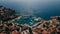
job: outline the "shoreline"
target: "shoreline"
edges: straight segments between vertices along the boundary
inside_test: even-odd
[[[27,23],[26,25],[31,28],[40,27],[42,26],[40,25],[44,23],[41,21],[36,23],[32,26],[29,26]],[[18,20],[23,16],[18,16],[17,18],[11,20],[11,22],[15,22],[13,21]],[[21,25],[20,23],[19,25]],[[24,25],[23,23],[22,25]],[[55,17],[56,17],[56,16],[55,15]],[[57,15],[57,17],[58,17],[58,16]],[[44,21],[45,21],[45,20],[44,19]],[[18,24],[18,23],[17,22],[17,24]]]
[[[15,21],[15,20],[19,20],[22,16],[18,16],[18,17],[13,19],[10,21],[7,22],[11,22],[11,23]]]
[[[26,24],[27,26],[32,28],[37,26],[39,24],[43,24],[40,22],[35,23],[33,26],[29,26],[28,24]],[[10,21],[12,21],[12,22],[16,20],[18,20],[23,16],[18,16],[18,17]],[[26,16],[30,16],[28,15],[23,15]],[[21,25],[20,23],[19,25]],[[56,17],[56,16],[55,15],[55,17]],[[57,15],[57,17],[58,17],[58,16]]]

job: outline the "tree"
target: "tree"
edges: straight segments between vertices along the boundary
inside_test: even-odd
[[[31,28],[29,28],[29,30],[30,34],[33,34]]]
[[[60,17],[57,17],[57,19],[60,23]]]

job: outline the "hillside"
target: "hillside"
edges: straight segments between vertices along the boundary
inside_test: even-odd
[[[9,8],[3,7],[5,6],[0,6],[0,20],[4,21],[2,22],[7,21],[13,19],[17,17],[15,10],[13,10]]]

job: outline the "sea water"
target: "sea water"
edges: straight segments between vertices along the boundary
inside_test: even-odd
[[[29,1],[25,0],[7,0],[9,1],[5,0],[6,1],[0,0],[0,5],[2,5],[6,7],[10,8],[16,11],[16,13],[21,14],[19,15],[26,14],[31,14],[36,16],[39,17],[46,19],[48,19],[52,16],[60,16],[60,0],[27,0]],[[23,24],[27,23],[29,26],[30,22],[29,24],[31,17],[27,19],[26,18],[26,22],[25,20],[21,20],[21,22],[20,21],[20,20],[16,23],[21,23]],[[34,20],[33,23],[34,25]],[[23,21],[24,21],[24,22],[23,23]]]
[[[29,26],[32,26],[38,22],[35,21],[36,17],[32,16],[23,16],[18,20],[14,21],[14,23],[19,23],[17,24],[24,25],[25,24]]]

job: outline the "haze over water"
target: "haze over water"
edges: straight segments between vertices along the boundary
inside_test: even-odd
[[[16,10],[17,13],[22,14],[30,14],[41,17],[47,19],[51,16],[60,16],[60,0],[0,0],[0,5],[2,5],[6,7],[10,8],[14,10]]]

